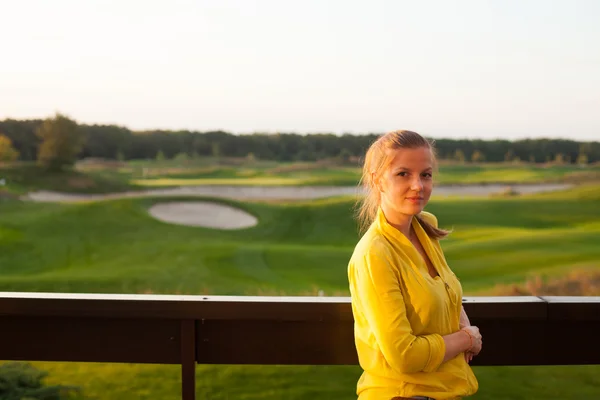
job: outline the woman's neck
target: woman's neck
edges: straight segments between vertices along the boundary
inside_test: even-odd
[[[411,215],[395,212],[391,210],[382,203],[381,207],[385,217],[388,223],[401,232],[406,238],[411,239],[411,225],[413,216]]]

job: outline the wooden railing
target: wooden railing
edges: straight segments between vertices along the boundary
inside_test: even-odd
[[[180,364],[182,369],[182,399],[195,399],[195,364],[239,364],[346,365],[357,364],[353,335],[353,319],[349,297],[254,297],[151,295],[110,295],[18,292],[14,293],[0,293],[0,360],[111,362]],[[600,346],[595,346],[600,329],[600,297],[474,297],[464,299],[464,306],[473,324],[479,326],[484,336],[484,351],[473,361],[473,365],[555,365],[600,364]],[[573,351],[575,343],[588,343],[585,351]]]

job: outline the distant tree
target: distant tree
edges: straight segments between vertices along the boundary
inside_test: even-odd
[[[586,154],[584,153],[580,153],[577,158],[577,161],[576,161],[578,165],[584,165],[588,164],[588,158]]]
[[[308,150],[309,149],[304,149],[300,150],[296,157],[297,160],[302,161],[315,161],[319,158],[320,158],[318,154],[316,152]]]
[[[164,152],[161,150],[159,150],[155,157],[156,161],[161,162],[165,160],[166,158]]]
[[[132,132],[123,127],[107,125],[88,125],[80,124],[79,127],[83,132],[85,140],[82,151],[80,155],[81,158],[92,158],[113,159],[123,161],[136,154],[139,149],[139,145],[134,143],[134,138]]]
[[[14,148],[11,140],[7,136],[0,134],[0,162],[11,162],[17,160],[19,156],[19,152]]]
[[[82,132],[75,121],[62,114],[58,113],[54,117],[46,119],[36,131],[37,136],[42,140],[38,154],[38,163],[46,168],[53,170],[61,170],[66,166],[70,166],[74,164],[78,155],[82,149],[84,138]]]
[[[485,161],[485,157],[483,153],[481,151],[477,150],[476,150],[472,153],[471,160],[473,162],[481,162]]]
[[[563,164],[565,162],[564,155],[561,153],[557,153],[555,156],[554,162],[557,164]]]
[[[351,151],[346,148],[342,148],[338,156],[339,161],[344,164],[348,164],[352,155]]]
[[[465,157],[464,152],[460,149],[456,149],[454,155],[453,159],[462,163],[465,161]]]
[[[213,142],[211,145],[211,154],[212,156],[217,158],[221,156],[221,151],[220,144],[217,142]]]
[[[381,133],[350,134],[336,135],[327,133],[309,134],[285,133],[272,134],[266,133],[257,133],[246,135],[237,135],[221,131],[206,132],[153,130],[141,131],[132,131],[125,127],[113,125],[93,125],[79,124],[85,142],[78,158],[92,157],[97,158],[130,160],[135,159],[154,159],[160,149],[168,159],[175,157],[178,153],[185,152],[191,156],[195,153],[201,156],[232,157],[244,157],[251,151],[259,160],[296,161],[311,161],[338,157],[344,148],[349,150],[353,156],[363,157],[368,146],[379,137]],[[564,155],[563,162],[569,157],[575,163],[580,153],[588,156],[588,163],[600,162],[600,142],[581,142],[565,139],[530,139],[511,141],[498,139],[494,140],[436,139],[435,138],[437,155],[441,159],[455,159],[456,149],[460,149],[467,160],[473,160],[473,153],[478,150],[485,155],[485,161],[491,162],[512,161],[516,155],[523,160],[531,160],[532,154],[537,162],[552,161],[558,152]],[[0,121],[0,131],[11,140],[14,148],[20,153],[19,159],[26,161],[37,160],[41,141],[36,132],[44,120],[20,120],[6,119]],[[459,153],[459,161],[463,160]]]
[[[576,161],[577,165],[585,165],[589,163],[594,160],[594,152],[593,145],[597,145],[597,149],[600,149],[600,143],[597,142],[593,143],[581,143],[579,147],[579,151],[577,152]]]
[[[174,158],[174,160],[181,164],[182,164],[188,161],[189,159],[189,158],[188,154],[184,152],[179,152]]]
[[[43,120],[22,120],[6,119],[4,120],[0,120],[0,132],[10,139],[11,139],[13,147],[19,152],[19,159],[25,161],[35,161],[40,142],[39,138],[36,135],[37,128],[42,124]]]
[[[199,134],[192,139],[192,143],[191,145],[194,153],[201,155],[207,156],[212,154],[212,149],[210,143],[204,137]]]
[[[505,153],[504,157],[504,161],[507,162],[513,161],[515,154],[513,150],[511,149],[510,149]]]

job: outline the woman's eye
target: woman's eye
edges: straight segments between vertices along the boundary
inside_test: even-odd
[[[401,176],[403,177],[407,175],[407,173],[408,172],[402,171],[400,172],[396,175]]]
[[[422,176],[426,178],[432,178],[432,174],[430,173],[423,173]]]

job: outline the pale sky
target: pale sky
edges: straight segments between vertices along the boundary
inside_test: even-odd
[[[251,0],[178,1],[128,0],[0,0],[0,118],[44,118],[60,111],[83,123],[114,123],[134,129],[186,129],[203,131],[221,129],[230,132],[365,133],[408,128],[432,137],[483,138],[561,137],[582,140],[600,140],[600,0],[401,1]]]

